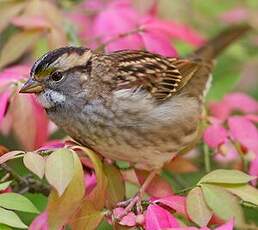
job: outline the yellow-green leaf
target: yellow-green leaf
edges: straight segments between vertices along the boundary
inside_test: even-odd
[[[120,201],[124,200],[125,196],[125,186],[124,181],[120,172],[118,168],[113,165],[105,163],[104,166],[104,171],[108,181],[107,192],[107,200],[106,204],[108,208],[114,208],[115,205]]]
[[[1,50],[0,57],[0,69],[5,66],[15,61],[23,55],[27,50],[31,48],[31,46],[35,43],[42,33],[42,31],[40,30],[25,30],[27,31],[18,32],[11,37],[4,45]]]
[[[0,32],[6,27],[12,18],[13,17],[17,15],[24,7],[25,3],[24,1],[15,1],[3,2],[1,1],[0,13],[1,17],[0,24]]]
[[[38,154],[33,152],[27,152],[24,156],[23,161],[24,165],[32,172],[38,176],[38,177],[42,179],[44,175],[45,169],[45,163],[46,163],[44,158]]]
[[[86,148],[80,147],[83,151],[90,159],[93,164],[96,175],[97,183],[96,187],[93,190],[87,197],[88,200],[92,201],[96,209],[96,210],[100,210],[104,207],[105,203],[107,186],[107,179],[104,173],[103,167],[102,163],[97,154],[92,151],[91,150]]]
[[[50,155],[49,156],[46,161],[45,172],[46,177],[48,181],[57,191],[60,197],[62,195],[72,179],[74,174],[74,163],[73,152],[69,149],[64,148],[55,151]]]
[[[27,198],[19,194],[15,193],[2,193],[4,194],[0,194],[0,207],[6,208],[8,209],[15,210],[32,213],[39,213],[39,212],[32,202]]]
[[[228,220],[234,217],[237,225],[242,225],[245,223],[244,219],[243,212],[240,205],[239,199],[224,189],[218,186],[209,184],[202,184],[201,186],[204,196],[206,202],[209,208],[212,209],[217,216],[224,220]]]
[[[0,207],[0,223],[13,227],[18,228],[27,229],[27,227],[20,219],[15,212],[4,209]]]
[[[204,176],[199,182],[198,184],[200,185],[202,183],[216,183],[235,184],[240,184],[247,183],[252,180],[256,178],[252,176],[250,176],[241,171],[237,170],[231,170],[221,169],[217,169]]]
[[[80,211],[79,211],[75,214],[77,215],[73,217],[69,223],[70,223],[72,229],[86,229],[87,226],[87,230],[94,230],[97,228],[104,216],[104,213],[98,210],[97,211],[91,201],[87,200],[86,202],[86,200],[82,203]]]
[[[56,191],[52,190],[50,194],[47,208],[49,224],[50,229],[58,229],[68,222],[68,221],[81,204],[83,198],[85,193],[84,176],[83,169],[80,160],[75,152],[72,151],[72,154],[74,162],[74,174],[72,179],[70,183],[65,191],[61,197],[59,197]]]
[[[193,222],[197,224],[197,225],[201,227],[206,226],[209,222],[212,216],[212,212],[211,211],[208,207],[204,199],[202,191],[200,187],[197,187],[193,189],[188,193],[186,201],[187,212]]]
[[[258,206],[258,190],[255,188],[247,184],[245,185],[219,185],[234,194],[241,198],[244,201],[249,202]]]

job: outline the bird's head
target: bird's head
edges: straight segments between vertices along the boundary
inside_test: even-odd
[[[20,93],[35,93],[43,107],[48,108],[64,102],[67,98],[76,95],[77,92],[81,92],[81,84],[83,80],[87,80],[89,73],[91,69],[91,58],[92,54],[91,50],[85,48],[77,47],[64,47],[49,52],[44,55],[35,62],[31,70],[29,79],[23,86],[20,91]]]

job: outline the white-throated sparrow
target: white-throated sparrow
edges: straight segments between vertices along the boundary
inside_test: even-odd
[[[136,168],[151,170],[158,170],[177,153],[191,144],[198,136],[198,124],[200,119],[204,94],[208,87],[212,69],[212,60],[228,45],[247,31],[250,26],[240,25],[228,29],[186,58],[170,58],[143,51],[124,50],[107,54],[100,54],[83,47],[65,47],[49,52],[35,62],[32,68],[30,78],[24,85],[20,91],[22,93],[35,93],[51,119],[77,141],[108,158],[128,161],[134,164]]]

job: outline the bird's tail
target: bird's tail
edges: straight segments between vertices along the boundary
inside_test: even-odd
[[[248,25],[246,24],[242,24],[244,25],[235,25],[230,27],[226,29],[216,36],[210,40],[206,41],[208,42],[202,46],[192,53],[189,57],[194,58],[207,60],[211,60],[215,58],[226,48],[233,42],[242,36],[248,31],[252,28]]]

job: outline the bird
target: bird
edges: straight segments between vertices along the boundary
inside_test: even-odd
[[[167,57],[142,50],[122,50],[109,53],[99,52],[83,47],[63,47],[50,51],[38,59],[34,64],[31,70],[29,80],[20,88],[20,93],[34,93],[52,121],[76,141],[109,159],[128,161],[137,169],[146,170],[151,172],[142,186],[141,195],[156,174],[168,162],[174,157],[197,140],[200,136],[200,121],[206,95],[210,85],[215,59],[226,47],[250,30],[250,26],[241,24],[230,26],[192,53],[185,57]],[[127,204],[131,208],[139,198]]]

